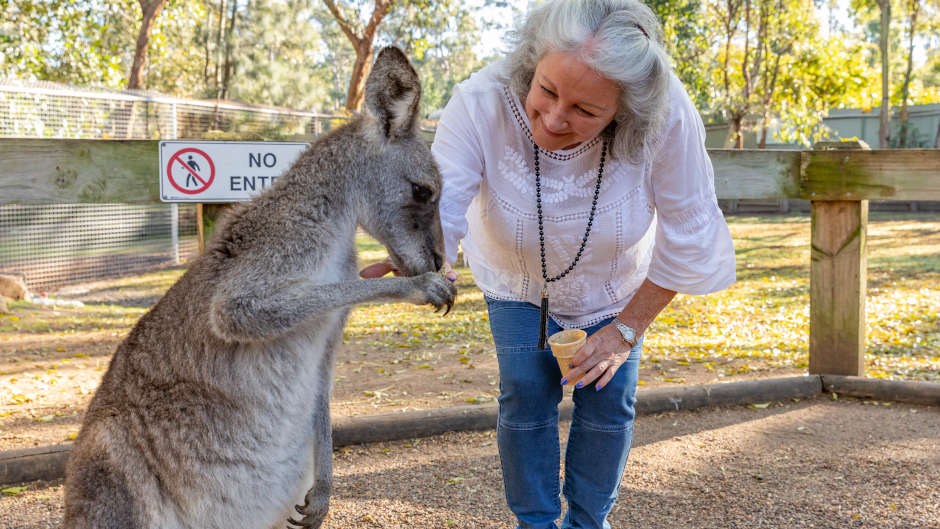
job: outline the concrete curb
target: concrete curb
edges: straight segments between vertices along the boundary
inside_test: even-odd
[[[940,383],[905,381],[898,381],[849,376],[822,375],[823,391],[864,399],[922,404],[936,406],[940,405]]]
[[[413,412],[338,418],[333,421],[333,447],[365,443],[408,439],[431,436],[451,431],[470,431],[496,429],[499,407],[493,404],[481,406],[463,406]],[[638,416],[682,409],[692,409],[709,406],[745,404],[808,397],[822,393],[820,376],[801,376],[651,390],[638,392],[636,410]],[[573,408],[570,398],[566,398],[559,406],[560,420],[570,420]]]
[[[71,450],[72,443],[0,452],[0,485],[38,480],[52,480],[64,476],[65,467]]]
[[[859,377],[825,376],[812,375],[639,391],[636,406],[637,415],[643,415],[724,405],[740,405],[812,397],[826,391],[855,397],[934,405],[940,405],[940,383],[889,381]],[[465,406],[390,414],[338,418],[333,421],[333,447],[357,444],[419,438],[454,431],[473,431],[495,429],[499,408],[493,404],[482,406]],[[72,443],[64,444],[0,452],[0,484],[62,478]],[[559,407],[560,420],[570,420],[573,408],[569,397]]]

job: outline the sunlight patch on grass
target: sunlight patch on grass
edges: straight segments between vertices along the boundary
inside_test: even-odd
[[[792,215],[777,217],[730,217],[729,223],[737,255],[738,281],[727,290],[706,296],[678,296],[648,329],[644,362],[676,361],[677,365],[701,364],[721,375],[723,360],[740,360],[733,369],[738,373],[749,371],[751,359],[771,368],[804,369],[808,366],[809,316],[809,248],[810,224],[808,216]],[[867,376],[883,378],[940,381],[940,213],[906,214],[873,214],[869,226],[869,254],[867,316]],[[419,359],[435,350],[492,352],[493,348],[485,302],[467,267],[459,266],[458,303],[446,318],[429,308],[403,303],[372,303],[351,311],[343,342],[353,347],[395,347],[411,358]],[[0,343],[12,344],[21,337],[43,334],[105,333],[123,337],[147,309],[89,302],[83,309],[55,310],[14,301],[10,306],[16,314],[0,315]],[[160,296],[179,278],[183,271],[177,267],[109,281],[108,288],[129,289],[135,297]],[[361,233],[357,235],[360,264],[365,266],[387,255],[381,244]]]

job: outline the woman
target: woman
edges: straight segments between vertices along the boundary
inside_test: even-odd
[[[507,501],[521,528],[553,528],[561,512],[560,491],[569,505],[561,528],[603,528],[615,500],[631,443],[640,352],[644,330],[677,293],[703,294],[719,290],[734,282],[735,263],[730,235],[717,204],[701,119],[675,74],[659,40],[659,24],[649,8],[633,0],[550,0],[532,9],[517,35],[514,49],[504,61],[486,67],[458,86],[443,112],[432,148],[444,179],[440,209],[448,262],[454,263],[460,241],[477,285],[485,294],[500,372],[498,443]],[[581,328],[590,334],[564,380],[543,338],[562,329]],[[565,385],[580,378],[573,393],[574,410],[565,456],[564,489],[559,491],[560,456],[557,407]],[[445,266],[447,277],[456,279],[456,272]]]

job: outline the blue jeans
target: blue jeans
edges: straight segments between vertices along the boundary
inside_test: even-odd
[[[561,525],[562,529],[610,529],[606,518],[616,499],[632,440],[635,398],[642,338],[610,382],[598,392],[593,383],[573,391],[574,409],[565,457],[564,489],[559,491],[560,454],[558,406],[563,396],[562,377],[556,361],[548,349],[538,350],[539,308],[529,303],[497,300],[487,297],[490,324],[497,352],[500,376],[499,416],[497,428],[497,438],[507,503],[518,520],[518,529],[557,529],[556,521],[561,514],[560,492],[564,494],[568,504],[568,510]],[[608,319],[584,330],[590,335],[613,319]],[[562,329],[549,318],[548,336]]]

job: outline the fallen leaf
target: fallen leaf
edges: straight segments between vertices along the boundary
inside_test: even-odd
[[[6,488],[1,491],[4,495],[14,496],[23,492],[27,490],[27,487],[23,486],[24,487],[12,487]]]

